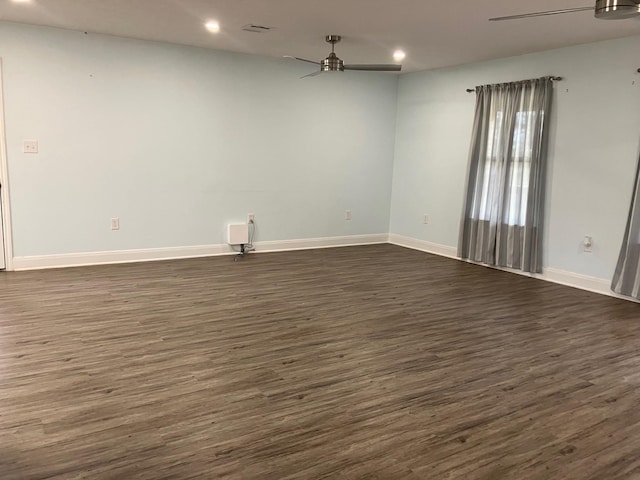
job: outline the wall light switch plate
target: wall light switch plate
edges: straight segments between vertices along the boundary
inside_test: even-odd
[[[25,140],[23,143],[23,153],[28,154],[37,154],[38,152],[38,141],[32,140]]]

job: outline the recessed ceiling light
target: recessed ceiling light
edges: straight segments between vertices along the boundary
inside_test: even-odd
[[[218,33],[220,30],[220,26],[218,22],[214,20],[210,20],[205,23],[205,27],[211,32],[214,33]]]
[[[14,4],[15,3],[29,3],[32,1],[30,0],[12,0]]]
[[[395,61],[399,62],[405,59],[406,55],[406,53],[402,50],[397,50],[393,53],[393,57]]]

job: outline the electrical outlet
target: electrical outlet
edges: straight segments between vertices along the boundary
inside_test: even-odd
[[[32,154],[37,154],[38,152],[38,141],[32,140],[25,140],[23,143],[23,153]]]
[[[591,236],[585,236],[583,242],[583,251],[586,253],[592,253],[593,245],[593,241]]]
[[[428,214],[424,214],[423,219],[423,224],[427,225],[428,224],[429,224],[430,219]]]
[[[111,230],[119,230],[120,228],[120,224],[119,217],[113,217],[115,218],[111,218]]]
[[[250,223],[254,223],[255,219],[255,215],[253,213],[249,213],[248,216],[248,222]]]
[[[346,210],[345,213],[345,220],[349,221],[352,220],[352,214],[350,210]]]

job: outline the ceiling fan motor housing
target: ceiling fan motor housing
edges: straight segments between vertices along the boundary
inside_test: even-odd
[[[595,17],[599,19],[622,19],[640,15],[640,0],[596,0]]]
[[[327,71],[344,71],[344,62],[340,58],[339,59],[333,51],[328,57],[321,61],[321,70],[326,72]]]

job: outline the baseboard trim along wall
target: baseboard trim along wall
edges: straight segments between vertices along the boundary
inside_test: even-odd
[[[389,236],[389,243],[396,245],[405,247],[450,258],[459,260],[457,257],[457,249],[453,247],[434,243],[409,237],[391,234]]]
[[[640,302],[632,298],[619,295],[610,290],[611,281],[606,279],[588,276],[553,268],[545,268],[542,274],[530,274],[507,269],[497,268],[498,269],[510,273],[522,275],[600,294],[610,296],[637,303]],[[437,244],[413,238],[390,234],[389,237],[389,243],[400,246],[454,259],[461,261],[465,261],[457,258],[457,249],[453,247]]]
[[[262,253],[299,250],[327,248],[388,243],[389,235],[384,234],[359,235],[353,236],[331,237],[294,240],[268,241],[260,242],[256,242],[255,246],[257,252]]]
[[[78,253],[53,255],[14,257],[13,262],[13,270],[18,271],[111,264],[155,261],[228,255],[233,255],[237,253],[229,245],[223,244],[215,245],[124,250],[117,251]],[[350,246],[372,244],[387,243],[389,234],[373,234],[371,235],[361,235],[262,242],[255,242],[255,251],[259,253]]]
[[[13,257],[13,269],[18,271],[98,265],[155,261],[229,255],[233,255],[238,252],[225,244],[214,245],[127,250],[104,252],[96,252],[20,257]],[[261,253],[352,246],[388,243],[461,261],[457,256],[457,248],[394,234],[371,234],[362,235],[287,240],[256,242],[254,252]],[[531,274],[505,269],[499,269],[507,272],[531,277],[571,287],[639,303],[634,299],[616,294],[610,290],[610,280],[588,276],[553,268],[545,268],[543,274]]]

